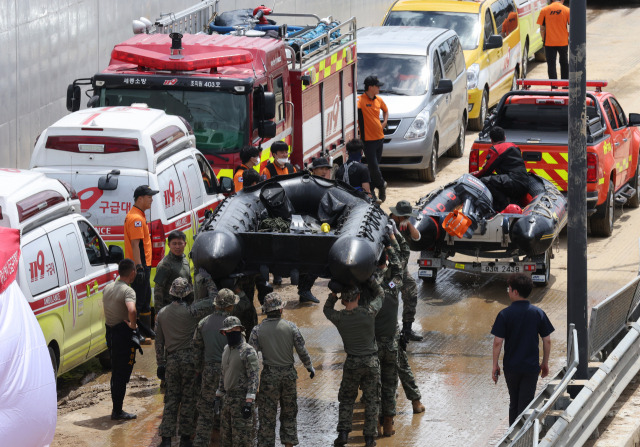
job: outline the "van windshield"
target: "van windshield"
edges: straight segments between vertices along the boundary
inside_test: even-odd
[[[364,80],[367,76],[372,75],[377,76],[380,81],[385,84],[380,89],[380,94],[390,94],[412,96],[419,96],[425,94],[428,80],[427,56],[400,55],[369,53],[358,53],[358,91],[364,91]]]
[[[248,142],[248,95],[236,95],[226,91],[161,90],[143,89],[103,88],[100,95],[100,106],[129,106],[134,103],[146,103],[149,107],[163,110],[169,114],[181,116],[191,124],[196,138],[196,146],[203,154],[236,152]]]
[[[384,23],[385,26],[410,26],[433,27],[452,29],[458,34],[463,50],[471,50],[477,48],[479,42],[480,30],[480,26],[479,15],[474,13],[440,12],[441,11],[391,11]]]

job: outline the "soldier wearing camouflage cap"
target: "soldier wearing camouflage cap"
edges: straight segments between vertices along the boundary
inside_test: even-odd
[[[215,309],[212,314],[202,319],[198,324],[193,338],[194,356],[194,365],[196,374],[200,374],[202,379],[199,398],[197,403],[198,417],[194,447],[209,447],[211,433],[214,427],[219,427],[220,423],[219,414],[214,414],[215,395],[220,381],[221,371],[222,354],[228,340],[220,331],[226,318],[230,316],[234,306],[238,301],[238,296],[228,289],[224,288],[219,291],[214,301]]]
[[[263,368],[260,381],[260,388],[257,399],[260,425],[258,436],[258,447],[275,446],[275,431],[278,402],[280,405],[280,440],[286,447],[290,447],[298,444],[297,430],[297,374],[295,369],[293,352],[294,348],[303,364],[313,378],[315,374],[308,351],[305,347],[305,342],[297,326],[293,323],[282,318],[284,304],[278,292],[271,292],[264,297],[263,309],[268,317],[252,330],[249,342],[257,351],[262,351],[263,359]]]
[[[180,422],[179,433],[181,437],[180,446],[191,446],[191,437],[195,431],[195,395],[194,382],[195,378],[193,344],[193,336],[196,326],[201,319],[214,311],[213,299],[209,298],[191,305],[187,305],[187,301],[194,290],[187,279],[178,276],[173,282],[168,292],[173,301],[162,309],[156,318],[156,357],[158,366],[157,375],[162,380],[166,380],[165,403],[162,420],[159,429],[162,440],[161,447],[171,447],[171,437],[175,435],[179,412]]]
[[[220,331],[227,339],[227,345],[224,349],[221,361],[221,374],[215,401],[214,408],[219,408],[221,399],[224,395],[221,414],[221,447],[253,447],[255,424],[253,405],[258,387],[259,373],[258,357],[254,348],[245,341],[242,332],[244,328],[238,318],[234,316],[228,316],[223,322]]]

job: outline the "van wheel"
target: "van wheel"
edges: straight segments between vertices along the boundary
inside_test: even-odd
[[[521,63],[520,76],[521,79],[525,79],[528,71],[528,62],[529,58],[528,55],[529,45],[528,40],[525,44],[524,51]]]
[[[639,160],[634,178],[631,182],[631,186],[636,189],[636,193],[628,200],[627,205],[631,208],[636,208],[640,207],[640,160]]]
[[[54,373],[54,378],[57,378],[57,375],[59,367],[57,357],[54,349],[50,346],[49,345],[48,350],[52,364],[53,371]]]
[[[613,195],[614,185],[610,179],[607,197],[605,203],[597,207],[597,212],[590,218],[591,232],[592,236],[608,237],[612,234],[614,218],[614,199]]]
[[[109,350],[105,350],[97,356],[98,359],[102,368],[106,370],[111,369],[111,359]]]
[[[420,181],[427,182],[431,182],[435,181],[437,173],[438,147],[438,140],[436,136],[434,136],[432,146],[430,161],[429,166],[426,168],[418,171],[418,176]]]
[[[543,254],[543,260],[544,268],[536,270],[535,275],[544,275],[544,282],[534,282],[535,287],[545,287],[549,284],[552,253],[552,249],[551,247]]]
[[[466,121],[466,117],[467,116],[463,115],[460,124],[459,134],[455,145],[450,148],[448,152],[448,155],[455,158],[459,158],[463,156],[464,152],[465,140]]]
[[[486,119],[488,108],[488,93],[485,89],[483,92],[482,99],[480,105],[480,112],[478,117],[470,120],[470,125],[471,129],[479,131],[483,129],[485,119]]]

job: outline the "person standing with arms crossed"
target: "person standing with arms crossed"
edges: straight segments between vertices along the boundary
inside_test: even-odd
[[[124,235],[125,257],[134,260],[137,274],[135,279],[131,285],[136,295],[136,307],[140,321],[151,329],[151,311],[150,307],[151,293],[150,278],[152,255],[152,247],[145,212],[151,208],[153,196],[160,191],[151,189],[148,185],[141,185],[134,190],[134,205],[126,216],[124,226]]]
[[[528,275],[520,273],[511,275],[507,282],[507,291],[511,305],[499,313],[490,332],[494,337],[492,379],[496,384],[501,370],[498,365],[499,356],[504,342],[505,350],[503,361],[504,374],[510,397],[509,412],[509,424],[510,426],[534,398],[539,374],[543,378],[549,374],[548,362],[551,348],[550,334],[554,331],[554,327],[543,310],[531,304],[527,299],[533,287],[533,283]],[[543,345],[543,361],[539,363],[539,335],[542,339]]]
[[[359,97],[357,106],[358,110],[358,123],[360,136],[364,143],[364,152],[367,164],[370,174],[372,190],[378,188],[378,197],[382,203],[386,200],[386,183],[383,178],[379,166],[382,156],[384,137],[384,130],[387,126],[388,116],[388,108],[382,99],[377,96],[380,91],[380,87],[384,85],[376,76],[368,76],[364,81],[364,86],[365,92]],[[383,117],[382,124],[380,121],[380,111],[382,111]]]
[[[543,39],[549,79],[557,79],[556,62],[556,57],[559,56],[559,61],[561,72],[561,79],[568,80],[569,76],[568,49],[570,14],[570,9],[563,5],[564,0],[553,0],[550,4],[542,9],[537,20],[537,24],[540,25],[540,33]]]
[[[122,411],[123,402],[126,392],[126,386],[129,381],[135,360],[136,352],[132,339],[133,331],[137,329],[136,292],[129,286],[137,276],[134,262],[130,259],[123,259],[118,266],[119,278],[105,287],[103,295],[103,301],[106,329],[106,339],[111,359],[111,365],[112,371],[110,385],[113,409],[111,415],[111,420],[125,420],[136,419],[136,415]]]
[[[276,439],[275,434],[276,418],[278,403],[280,404],[280,441],[287,447],[292,447],[299,444],[297,433],[297,374],[294,364],[293,349],[295,349],[301,361],[309,373],[312,380],[315,375],[315,370],[312,365],[310,356],[305,346],[305,342],[297,326],[292,322],[282,319],[284,305],[278,293],[272,292],[265,297],[263,308],[267,318],[254,328],[251,334],[249,342],[257,352],[261,351],[263,356],[263,366],[257,400],[259,418],[258,447],[274,447]]]

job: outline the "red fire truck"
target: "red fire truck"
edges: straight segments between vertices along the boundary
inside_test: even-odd
[[[74,111],[80,108],[81,85],[90,85],[88,107],[109,106],[128,106],[134,103],[142,103],[182,117],[188,121],[196,137],[196,145],[213,167],[217,176],[233,177],[233,169],[240,164],[239,151],[245,145],[261,147],[261,170],[270,158],[269,148],[274,141],[281,140],[289,144],[292,163],[301,166],[318,156],[330,158],[336,168],[346,160],[345,143],[355,137],[356,81],[356,18],[340,23],[308,14],[276,14],[264,7],[256,8],[248,26],[230,27],[231,34],[209,34],[220,15],[214,10],[212,15],[201,19],[206,9],[218,4],[213,1],[206,1],[147,27],[147,33],[137,35],[114,47],[108,67],[91,78],[77,79],[69,86],[67,94],[67,109]],[[307,27],[280,25],[264,19],[269,14],[273,16],[296,16],[296,20],[313,18],[316,23]],[[305,40],[305,33],[316,30]],[[264,31],[258,28],[265,22]]]

